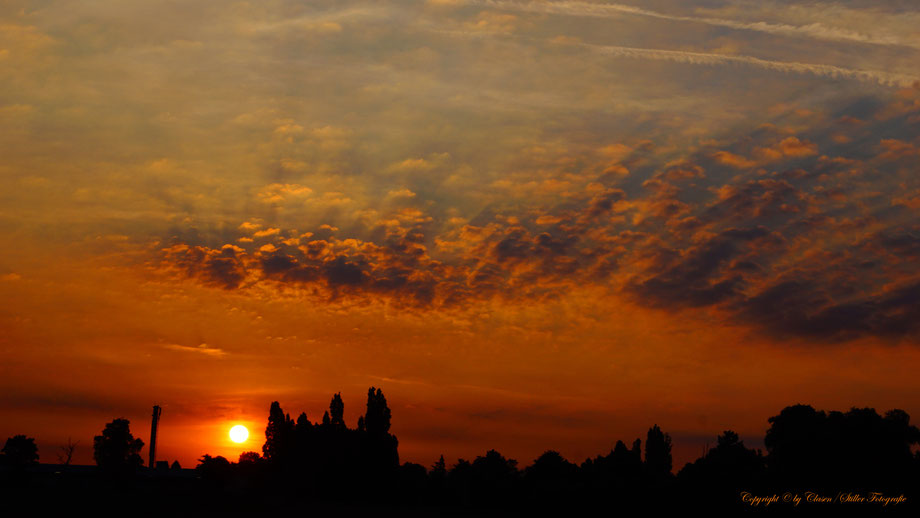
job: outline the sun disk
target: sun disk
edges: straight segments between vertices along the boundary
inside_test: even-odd
[[[229,432],[230,439],[234,442],[239,443],[245,442],[249,435],[248,429],[242,425],[236,425],[231,428]]]

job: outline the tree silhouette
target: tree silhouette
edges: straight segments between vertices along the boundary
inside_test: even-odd
[[[251,463],[254,464],[258,463],[262,461],[262,457],[256,452],[252,451],[248,451],[240,454],[238,461],[239,464]]]
[[[648,471],[654,478],[666,477],[670,475],[672,470],[671,439],[669,435],[661,431],[657,424],[656,424],[648,430],[645,448],[645,464]]]
[[[430,473],[431,478],[439,480],[447,478],[447,472],[445,460],[443,454],[442,454],[436,462],[432,466]]]
[[[362,456],[367,469],[376,477],[388,477],[388,473],[400,467],[398,449],[398,441],[395,436],[389,434],[391,413],[381,389],[370,386],[367,393],[366,414],[359,421],[358,431],[364,430],[364,444]],[[401,472],[405,473],[407,469],[417,472],[417,468],[408,468],[404,466]]]
[[[7,439],[5,444],[1,451],[4,463],[9,466],[16,469],[23,469],[31,465],[38,464],[39,457],[38,450],[33,438],[26,437],[25,435],[16,435]]]
[[[494,449],[488,451],[485,456],[479,456],[472,462],[470,474],[470,490],[475,501],[481,505],[499,505],[512,500],[511,496],[518,488],[520,473],[517,467],[517,461],[513,459],[507,459]]]
[[[295,428],[298,433],[306,433],[307,430],[313,426],[307,417],[306,412],[302,412],[298,417],[296,421]]]
[[[707,451],[705,455],[681,469],[677,478],[688,498],[696,498],[699,494],[704,493],[717,496],[711,500],[715,507],[730,507],[737,503],[737,495],[742,491],[755,492],[764,487],[766,474],[765,467],[765,460],[760,451],[746,448],[736,432],[727,430],[717,437],[717,446]]]
[[[340,393],[336,393],[331,400],[329,408],[330,424],[335,427],[341,428],[345,428],[344,415],[344,404]]]
[[[117,418],[106,425],[101,435],[94,437],[94,458],[100,469],[111,474],[124,474],[132,472],[144,464],[139,452],[145,444],[142,440],[134,438],[129,429],[129,420],[122,418]]]
[[[920,442],[920,430],[909,424],[909,415],[902,410],[888,411],[883,418],[872,408],[852,408],[846,413],[835,411],[824,413],[804,404],[783,408],[779,415],[768,418],[771,424],[764,441],[769,453],[767,459],[772,476],[798,488],[839,489],[873,491],[886,487],[894,489],[903,488],[917,468],[911,448]]]
[[[380,388],[369,387],[368,391],[366,411],[364,422],[365,428],[369,434],[375,436],[384,435],[388,433],[390,428],[391,412],[387,405],[387,402]]]
[[[448,474],[448,485],[454,501],[462,505],[468,505],[471,500],[471,491],[472,467],[471,463],[465,459],[459,458],[456,464],[453,465]]]
[[[447,498],[448,480],[448,472],[443,454],[431,467],[428,473],[428,494],[431,499],[438,502],[443,501]]]
[[[69,466],[72,460],[73,455],[76,447],[79,441],[73,442],[69,436],[66,444],[59,447],[60,451],[57,455],[60,464],[67,466]]]
[[[527,498],[534,507],[557,506],[569,503],[576,483],[578,472],[578,466],[568,461],[560,454],[553,450],[548,450],[535,460],[533,464],[525,469],[524,475],[528,490]]]
[[[291,441],[294,428],[294,424],[288,416],[282,410],[278,401],[275,401],[271,403],[268,421],[265,432],[266,440],[262,447],[264,458],[270,462],[279,463],[284,462],[291,452]]]
[[[302,412],[294,423],[276,401],[271,404],[262,453],[244,452],[237,463],[204,454],[193,478],[175,462],[169,471],[133,480],[129,487],[144,492],[222,502],[227,506],[263,505],[270,502],[271,510],[302,512],[304,501],[357,502],[364,513],[383,516],[395,509],[410,511],[399,515],[417,516],[410,506],[433,506],[433,515],[587,515],[602,506],[619,514],[673,514],[699,505],[719,516],[751,506],[738,496],[743,492],[767,495],[785,491],[802,491],[904,494],[912,504],[920,491],[920,432],[903,410],[892,410],[881,416],[872,408],[853,408],[846,412],[822,412],[805,405],[795,405],[770,418],[766,441],[769,455],[746,447],[737,433],[726,429],[703,455],[672,476],[671,437],[655,425],[649,428],[643,451],[643,440],[617,441],[609,452],[573,465],[555,450],[547,450],[524,469],[492,449],[471,463],[461,459],[448,471],[443,455],[428,470],[416,463],[399,464],[398,441],[390,432],[391,413],[381,389],[369,387],[366,412],[353,430],[344,425],[342,395],[334,395],[322,425],[313,425]],[[128,471],[142,464],[139,452],[144,442],[132,437],[126,419],[115,419],[94,439],[94,454],[100,467],[110,473]],[[34,439],[11,436],[1,454],[0,491],[8,487],[33,489],[42,495],[54,480],[42,470],[17,471],[8,468],[13,459],[24,459],[19,466],[38,461]],[[99,477],[90,473],[86,483],[73,484],[73,491],[85,492]],[[69,470],[60,480],[80,480],[80,470]]]
[[[195,468],[205,483],[214,487],[223,487],[230,481],[233,475],[231,463],[222,456],[213,457],[205,453],[199,461],[199,465]]]
[[[398,477],[397,481],[398,497],[405,503],[415,503],[419,501],[428,487],[428,474],[426,468],[419,464],[407,462],[398,467]]]
[[[797,485],[803,484],[805,479],[815,479],[819,477],[810,472],[831,459],[825,455],[826,414],[807,405],[795,405],[784,408],[779,415],[771,417],[767,420],[771,425],[765,436],[764,443],[769,453],[768,463],[772,472],[776,475]]]

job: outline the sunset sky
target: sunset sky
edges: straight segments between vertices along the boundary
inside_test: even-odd
[[[370,386],[381,387],[392,411],[401,460],[430,465],[443,452],[448,464],[495,449],[525,465],[550,448],[577,462],[644,435],[654,423],[673,436],[676,472],[727,428],[759,448],[770,416],[797,402],[828,410],[901,408],[920,419],[920,5],[912,0],[660,0],[611,2],[516,0],[227,0],[11,0],[0,5],[0,440],[21,433],[36,438],[42,462],[55,462],[58,445],[79,440],[75,462],[92,464],[92,439],[113,417],[129,418],[133,433],[148,442],[152,404],[163,406],[157,456],[192,468],[203,453],[236,459],[242,450],[260,451],[270,403],[319,421],[333,393],[342,392],[347,425],[354,427]],[[250,426],[250,442],[234,446],[226,434],[234,423]]]

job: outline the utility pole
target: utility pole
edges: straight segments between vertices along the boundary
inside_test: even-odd
[[[153,409],[149,453],[149,462],[148,466],[151,470],[155,468],[156,440],[158,422],[161,414],[161,407],[154,404]]]

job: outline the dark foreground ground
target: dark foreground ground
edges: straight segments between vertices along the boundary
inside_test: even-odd
[[[808,491],[796,491],[793,498],[775,491],[778,501],[753,504],[752,497],[770,498],[774,492],[766,490],[744,497],[719,487],[699,488],[690,491],[675,487],[657,493],[644,491],[630,494],[612,490],[593,499],[567,498],[548,499],[541,495],[521,496],[503,502],[499,497],[489,502],[451,499],[440,502],[404,492],[342,487],[322,491],[300,484],[275,479],[254,488],[232,483],[218,486],[201,478],[197,470],[143,471],[126,478],[102,477],[95,466],[64,466],[43,464],[29,468],[26,472],[3,472],[0,487],[0,518],[24,516],[58,516],[263,517],[283,517],[306,516],[379,518],[449,517],[588,516],[737,516],[760,515],[801,516],[920,516],[916,498],[920,488],[905,492],[905,500],[888,503],[841,501],[840,496],[824,490],[815,500],[827,496],[838,498],[836,502],[809,501]],[[798,505],[793,503],[796,496],[802,499]],[[854,494],[842,498],[859,498]]]

